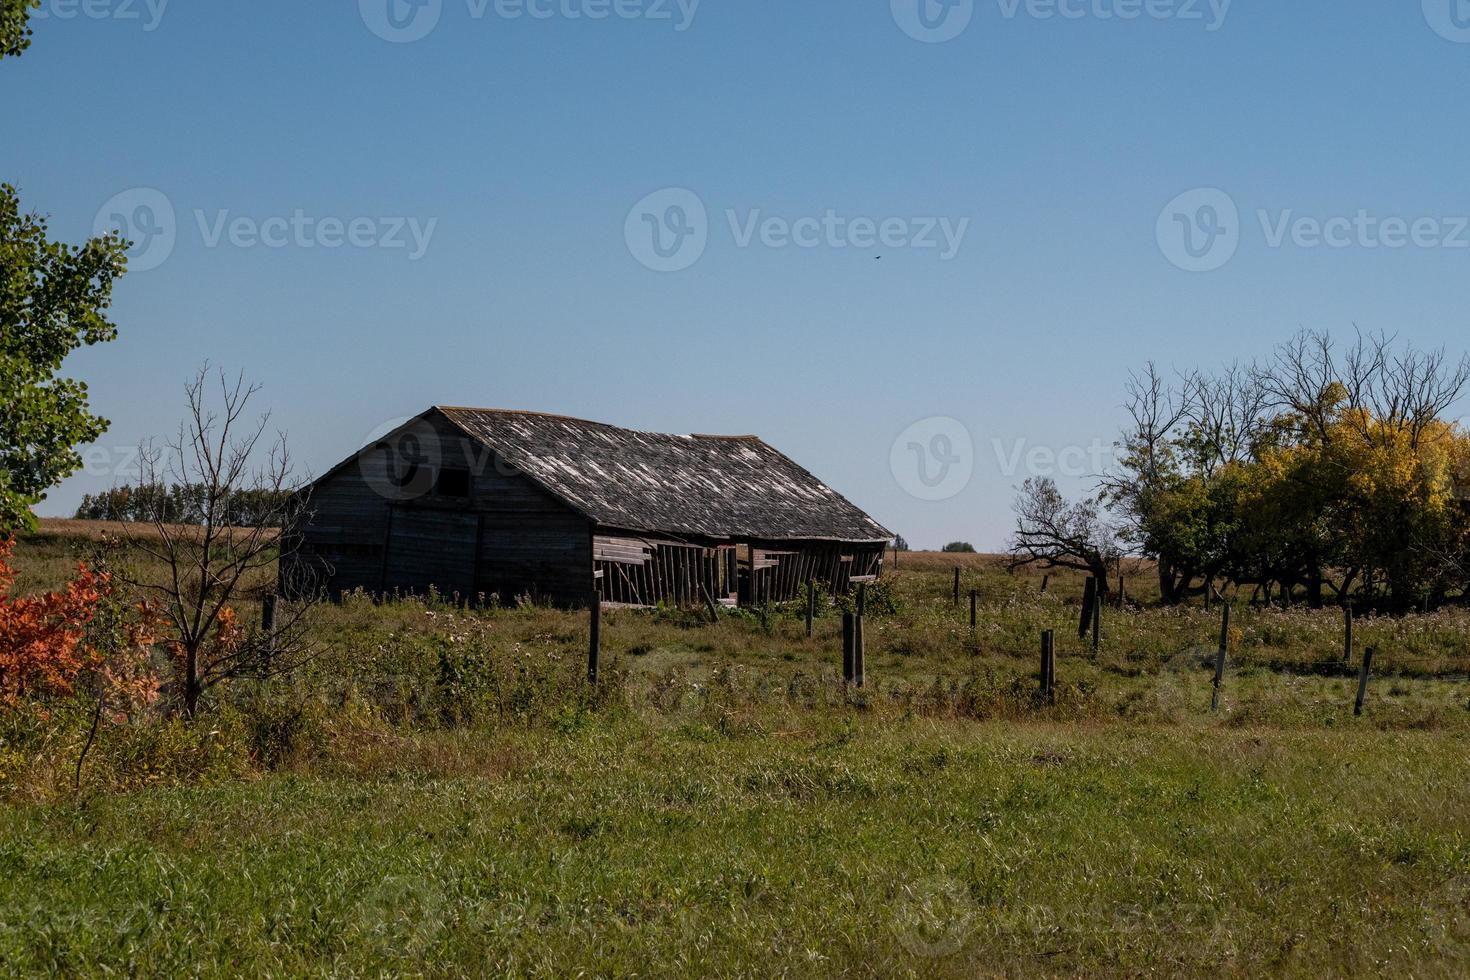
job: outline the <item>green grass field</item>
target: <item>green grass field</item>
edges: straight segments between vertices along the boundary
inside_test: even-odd
[[[836,616],[828,610],[809,641],[797,609],[704,622],[699,611],[609,612],[602,687],[584,684],[586,615],[538,608],[469,612],[436,603],[351,601],[311,613],[321,655],[300,676],[267,684],[241,681],[217,693],[204,720],[106,726],[73,790],[85,706],[55,705],[47,717],[7,720],[0,747],[0,962],[8,973],[874,976],[1371,974],[1460,977],[1470,970],[1470,614],[1361,622],[1358,641],[1380,648],[1365,715],[1354,718],[1355,664],[1342,662],[1340,613],[1237,609],[1221,711],[1209,711],[1217,613],[1144,607],[1107,613],[1099,652],[1077,640],[1078,579],[1007,574],[990,559],[966,559],[965,587],[982,591],[979,630],[951,602],[949,556],[906,556],[869,616],[867,690],[840,684]],[[22,543],[22,590],[55,585],[82,545],[64,533]],[[1035,697],[1040,629],[1059,630],[1058,703]]]

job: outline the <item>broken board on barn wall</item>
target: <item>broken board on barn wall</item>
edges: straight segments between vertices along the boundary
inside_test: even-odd
[[[652,606],[661,604],[688,605],[711,601],[727,605],[735,603],[738,593],[738,569],[733,545],[710,546],[638,536],[599,534],[593,538],[594,576],[605,601],[619,605]]]

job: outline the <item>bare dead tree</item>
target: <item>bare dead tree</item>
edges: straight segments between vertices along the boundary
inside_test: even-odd
[[[1331,441],[1333,422],[1343,421],[1354,435],[1374,445],[1381,440],[1378,433],[1408,434],[1411,448],[1418,449],[1425,432],[1470,389],[1470,356],[1453,363],[1443,348],[1421,352],[1409,345],[1399,346],[1394,335],[1358,333],[1352,346],[1339,355],[1329,334],[1305,332],[1278,348],[1272,359],[1252,372],[1268,397],[1268,407],[1287,410],[1298,416],[1309,433],[1325,444]]]
[[[1363,378],[1343,382],[1330,336],[1324,333],[1301,332],[1291,340],[1279,346],[1270,360],[1254,369],[1255,378],[1266,394],[1271,408],[1292,412],[1306,431],[1325,444],[1330,441],[1335,408],[1341,400],[1341,392],[1345,390],[1349,401],[1363,397]],[[1370,374],[1372,367],[1364,367]]]
[[[1100,518],[1098,505],[1090,500],[1068,503],[1050,478],[1032,478],[1025,482],[1014,504],[1017,521],[1011,544],[1011,569],[1033,564],[1046,568],[1069,568],[1090,573],[1108,590],[1112,579],[1111,572],[1118,566],[1122,553],[1112,529]]]
[[[1234,363],[1215,378],[1197,372],[1186,379],[1182,401],[1184,415],[1196,437],[1197,463],[1203,476],[1212,476],[1221,466],[1249,461],[1269,425],[1269,395],[1254,372]]]
[[[292,492],[292,465],[284,434],[279,433],[269,446],[263,445],[269,414],[250,422],[244,417],[259,386],[246,384],[242,375],[231,381],[220,371],[215,391],[207,365],[185,385],[188,414],[175,437],[160,447],[146,445],[140,453],[143,485],[196,484],[202,488],[198,525],[172,524],[161,506],[147,518],[129,523],[125,539],[156,562],[133,571],[133,584],[158,602],[172,629],[179,706],[186,717],[194,717],[202,695],[219,682],[242,676],[273,677],[292,671],[312,654],[303,619],[316,597],[307,582],[286,590],[293,601],[278,603],[273,629],[239,622],[231,610],[254,589],[273,597],[277,587],[275,569],[281,543],[294,541],[306,516],[306,495]],[[237,527],[229,522],[232,495],[250,491],[269,491],[261,496],[276,502],[257,526]],[[289,566],[306,572],[308,563],[292,562]]]

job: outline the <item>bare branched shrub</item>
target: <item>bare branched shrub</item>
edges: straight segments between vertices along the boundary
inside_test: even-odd
[[[143,485],[192,485],[200,487],[198,524],[174,525],[162,506],[125,524],[127,541],[154,560],[152,573],[141,573],[132,583],[158,603],[171,628],[179,707],[187,717],[196,714],[202,694],[221,681],[241,676],[272,677],[292,671],[312,654],[305,636],[304,616],[316,598],[308,584],[287,590],[293,601],[275,603],[277,558],[282,542],[293,542],[308,513],[305,493],[293,492],[292,464],[284,433],[266,445],[268,413],[251,422],[245,416],[258,387],[218,373],[216,390],[207,366],[185,385],[188,414],[175,437],[162,446],[146,445],[140,454]],[[240,527],[229,523],[233,497],[243,494],[273,502],[256,526]],[[242,623],[235,606],[258,595],[273,602],[277,613],[271,630]],[[290,562],[300,575],[308,570],[306,563]]]

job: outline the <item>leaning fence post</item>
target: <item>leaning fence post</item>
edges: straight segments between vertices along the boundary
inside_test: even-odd
[[[1050,579],[1049,573],[1044,574],[1040,590],[1041,594],[1045,594],[1048,590]]]
[[[600,589],[593,592],[590,610],[590,625],[588,667],[588,679],[591,684],[597,684],[599,679],[600,656],[601,618],[601,608],[602,602]]]
[[[701,583],[700,590],[709,612],[712,624],[718,625],[719,621],[719,612],[717,604],[705,585]]]
[[[1217,654],[1213,684],[1211,711],[1218,711],[1221,689],[1223,684],[1225,665],[1229,647],[1229,633],[1231,609],[1230,604],[1226,603],[1222,607],[1222,621],[1219,646]]]
[[[1365,651],[1361,668],[1357,693],[1354,710],[1354,716],[1361,716],[1364,704],[1371,671],[1371,665],[1375,651],[1375,647],[1368,647]]]

